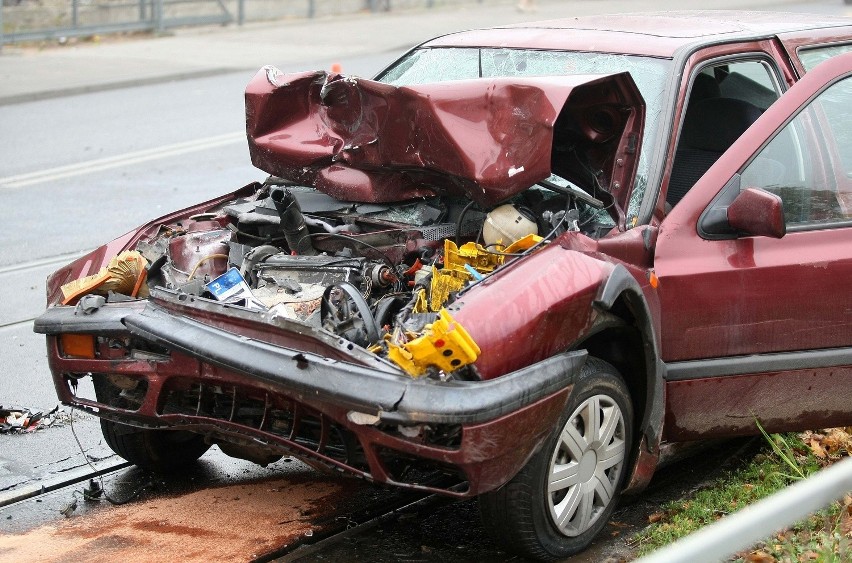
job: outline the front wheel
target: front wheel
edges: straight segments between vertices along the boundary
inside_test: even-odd
[[[111,449],[122,458],[142,468],[159,473],[171,473],[182,469],[198,460],[211,446],[204,441],[203,436],[184,431],[137,428],[107,420],[101,419],[102,432],[105,440]]]
[[[559,422],[542,447],[512,480],[498,490],[482,495],[479,501],[482,516],[486,527],[503,547],[518,554],[543,560],[551,560],[567,557],[585,549],[605,525],[617,502],[625,475],[631,446],[633,414],[629,393],[622,379],[613,366],[597,358],[588,358]]]

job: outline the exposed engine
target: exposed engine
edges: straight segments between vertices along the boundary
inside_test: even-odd
[[[272,177],[250,197],[232,201],[201,215],[161,227],[155,235],[139,242],[135,249],[148,261],[147,284],[254,309],[321,328],[392,360],[412,376],[477,377],[471,366],[479,350],[444,309],[463,291],[506,263],[529,252],[563,231],[580,229],[580,215],[570,187],[555,185],[536,186],[493,210],[483,210],[468,201],[436,197],[397,205],[343,202],[307,187],[291,185]],[[589,217],[594,219],[594,208],[588,206]],[[435,345],[444,347],[438,354]]]

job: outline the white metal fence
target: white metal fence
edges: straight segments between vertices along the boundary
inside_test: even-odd
[[[852,491],[852,458],[848,458],[802,481],[797,482],[774,494],[643,558],[635,563],[711,563],[728,560],[733,555],[756,544],[763,539],[805,518]],[[852,552],[839,555],[842,561],[852,560]]]

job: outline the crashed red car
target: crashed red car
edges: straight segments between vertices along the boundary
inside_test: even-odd
[[[580,18],[450,34],[413,48],[373,80],[320,72],[291,74],[264,67],[246,90],[247,134],[253,165],[271,174],[268,180],[151,222],[61,269],[47,280],[48,309],[34,324],[46,336],[51,369],[61,401],[100,416],[106,440],[119,455],[143,467],[167,471],[193,461],[215,442],[227,454],[267,464],[285,454],[377,482],[461,497],[479,495],[484,518],[509,549],[547,560],[582,550],[604,525],[620,494],[641,491],[670,444],[704,438],[756,433],[758,421],[769,431],[852,424],[852,243],[852,54],[852,26],[848,19],[751,13],[692,12]],[[434,480],[435,471],[457,477],[455,481]]]

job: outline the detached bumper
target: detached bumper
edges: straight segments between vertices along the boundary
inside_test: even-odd
[[[35,332],[48,335],[48,351],[58,393],[63,401],[107,418],[131,425],[188,429],[226,440],[237,435],[336,465],[375,480],[408,486],[399,482],[382,466],[389,451],[460,468],[471,485],[467,496],[497,487],[514,475],[552,427],[585,360],[586,351],[566,352],[496,379],[470,382],[413,379],[380,359],[326,333],[303,327],[300,334],[267,324],[259,313],[229,310],[210,303],[181,304],[155,301],[107,304],[87,312],[71,307],[52,307],[35,321]],[[186,390],[215,386],[218,390],[233,385],[233,396],[263,396],[264,409],[309,410],[353,432],[366,452],[367,472],[317,450],[308,451],[292,436],[270,431],[268,423],[249,428],[234,419],[202,412],[200,390],[197,411],[174,413],[164,406],[175,389]],[[68,333],[140,339],[170,352],[162,358],[76,358],[63,356],[59,335]],[[68,384],[86,374],[145,380],[144,395],[132,410],[76,397]],[[421,425],[433,428],[459,426],[460,440],[449,447],[422,442],[387,429]]]

